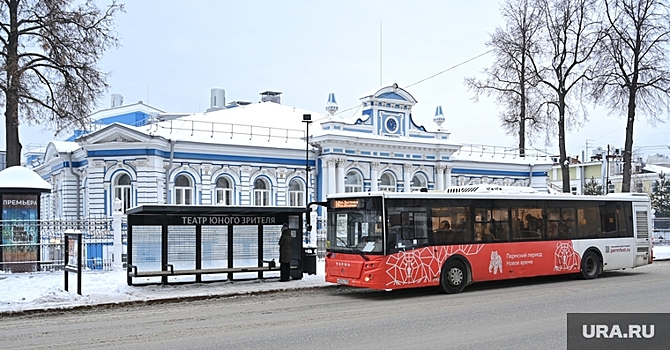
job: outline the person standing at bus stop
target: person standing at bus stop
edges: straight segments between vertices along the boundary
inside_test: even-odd
[[[291,248],[291,243],[292,239],[290,231],[287,224],[283,224],[281,231],[281,234],[279,242],[280,250],[280,255],[279,259],[280,265],[280,282],[285,282],[289,281],[290,277]]]

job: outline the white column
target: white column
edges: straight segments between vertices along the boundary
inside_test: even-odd
[[[345,180],[344,177],[345,177],[344,168],[346,163],[346,159],[338,159],[337,162],[336,175],[337,187],[336,189],[337,193],[341,193],[345,192],[344,185]]]
[[[412,179],[411,175],[412,165],[410,164],[404,164],[403,169],[404,167],[403,178],[404,184],[404,188],[403,192],[411,192],[411,179]]]
[[[451,187],[452,185],[451,180],[451,176],[452,166],[446,166],[445,168],[446,172],[445,177],[446,175],[446,188]]]
[[[327,169],[327,191],[326,195],[336,193],[336,160],[334,159],[328,159],[327,161],[326,159]]]
[[[371,191],[378,191],[378,180],[379,178],[378,171],[380,167],[380,163],[378,162],[374,162],[370,164],[371,172],[370,178],[371,184]]]
[[[441,191],[445,190],[444,185],[444,176],[445,166],[443,165],[438,165],[435,167],[436,175],[436,190]]]
[[[123,215],[122,210],[122,202],[119,198],[115,198],[113,206],[113,227],[112,225],[113,233],[113,249],[114,253],[113,260],[113,270],[118,271],[122,269],[122,250],[123,252],[122,243],[122,219],[121,221]]]
[[[253,183],[250,183],[250,177],[252,169],[250,166],[240,166],[240,181],[239,190],[241,194],[240,203],[242,205],[252,205],[253,201],[253,195],[252,191],[253,187]]]

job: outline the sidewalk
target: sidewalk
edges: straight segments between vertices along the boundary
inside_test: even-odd
[[[304,275],[303,279],[280,284],[277,278],[258,280],[171,285],[127,286],[125,270],[117,271],[84,271],[82,278],[82,296],[76,294],[76,274],[69,273],[69,292],[64,291],[64,275],[63,271],[17,274],[0,274],[0,316],[44,310],[57,310],[96,306],[156,302],[168,300],[192,300],[223,296],[239,295],[297,289],[325,287],[334,285],[323,281],[324,261],[317,262],[317,275]]]

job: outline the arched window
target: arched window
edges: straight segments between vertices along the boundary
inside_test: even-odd
[[[415,174],[412,180],[411,185],[411,191],[419,191],[423,188],[427,188],[427,182],[423,175],[417,174]]]
[[[351,172],[348,172],[345,178],[345,192],[361,192],[363,191],[362,180],[360,176],[357,172],[353,171],[349,171]]]
[[[301,182],[296,179],[292,179],[289,185],[289,206],[303,206],[305,205],[304,201],[304,197],[305,193]]]
[[[193,204],[192,197],[193,190],[192,188],[192,184],[188,176],[184,175],[179,175],[175,180],[174,189],[175,187],[175,204],[188,205]]]
[[[216,204],[221,205],[233,205],[232,195],[233,195],[231,183],[227,178],[223,177],[219,177],[216,182]]]
[[[112,200],[115,201],[117,198],[121,200],[122,204],[122,211],[124,214],[126,210],[130,208],[132,203],[131,198],[131,180],[129,174],[122,174],[117,176],[114,182],[114,191],[113,189],[114,197]]]
[[[269,187],[265,181],[259,178],[255,180],[254,185],[254,204],[257,206],[270,206],[270,192]]]
[[[395,178],[389,173],[387,172],[381,175],[380,182],[379,190],[389,192],[395,192],[396,190],[396,183]]]

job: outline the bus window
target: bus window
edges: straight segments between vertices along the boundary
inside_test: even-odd
[[[628,214],[625,212],[631,212],[630,206],[624,211],[624,206],[620,203],[608,202],[600,205],[600,212],[602,220],[602,232],[600,237],[606,238],[627,237],[633,237],[632,224],[632,214]]]
[[[328,217],[327,232],[327,244],[329,251],[336,252],[346,252],[359,251],[367,253],[383,254],[383,229],[381,205],[381,198],[366,198],[352,201],[355,205],[341,207],[332,209]]]
[[[493,242],[495,239],[493,235],[493,225],[491,218],[491,214],[489,209],[479,208],[475,208],[474,211],[475,215],[474,220],[474,231],[475,235],[474,237],[475,241],[482,242]]]
[[[514,240],[537,240],[542,239],[543,223],[542,208],[511,208],[513,237]]]
[[[433,229],[433,237],[432,241],[436,244],[442,244],[463,243],[471,240],[471,224],[468,213],[469,207],[436,207],[431,210],[431,222]]]
[[[508,209],[492,209],[492,220],[493,234],[496,241],[509,241],[509,213]]]
[[[546,239],[570,239],[576,233],[575,210],[574,208],[551,207],[547,209],[547,220]]]
[[[424,246],[428,244],[428,216],[426,211],[416,210],[419,208],[404,208],[397,207],[388,209],[388,226],[387,245],[390,253],[405,249],[410,249],[416,246]]]
[[[575,238],[595,238],[599,236],[601,230],[600,225],[601,224],[599,208],[596,203],[579,203],[577,210],[577,234]]]
[[[610,202],[607,202],[600,205],[600,212],[602,221],[601,224],[602,231],[599,237],[608,238],[613,238],[618,237],[617,222],[616,207],[614,203]]]

